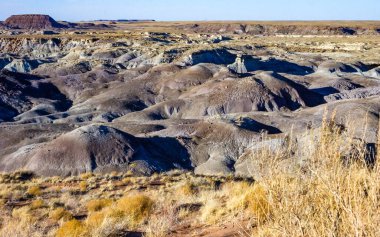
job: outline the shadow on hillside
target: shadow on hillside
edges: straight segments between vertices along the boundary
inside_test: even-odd
[[[242,120],[240,121],[233,121],[233,124],[239,127],[240,128],[254,132],[260,133],[265,132],[266,132],[269,134],[279,134],[283,132],[279,129],[275,127],[264,124],[250,118],[242,118]]]
[[[287,84],[291,86],[298,91],[299,95],[302,97],[305,102],[307,106],[312,107],[317,106],[323,104],[327,103],[326,102],[322,95],[319,94],[311,90],[310,90],[304,86],[277,73],[274,73],[273,76],[277,79],[287,83]],[[290,97],[288,99],[291,101]]]
[[[145,149],[145,150],[149,151],[149,159],[146,159],[147,162],[159,168],[161,172],[169,171],[175,169],[181,169],[192,170],[193,166],[190,159],[190,155],[184,145],[180,143],[179,139],[168,137],[153,137],[151,138],[146,138],[142,139],[142,143]],[[182,137],[182,141],[185,143],[186,142]]]
[[[305,66],[302,66],[295,63],[289,62],[284,60],[280,60],[273,58],[268,59],[270,60],[263,60],[259,58],[247,57],[243,57],[245,64],[246,67],[248,72],[251,72],[259,70],[266,71],[272,71],[276,73],[285,73],[294,75],[298,75],[302,76],[310,74],[314,72],[313,68]]]

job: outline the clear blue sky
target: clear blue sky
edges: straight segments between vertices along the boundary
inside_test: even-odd
[[[0,19],[4,19],[13,14],[38,13],[48,14],[58,20],[65,20],[72,21],[102,19],[145,19],[168,20],[380,20],[380,0],[0,0]]]

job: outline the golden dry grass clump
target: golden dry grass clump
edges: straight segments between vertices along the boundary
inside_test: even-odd
[[[42,193],[41,188],[38,186],[32,186],[30,187],[29,187],[27,191],[27,195],[32,196],[40,196]]]
[[[107,216],[107,213],[105,212],[93,212],[95,213],[90,213],[86,220],[86,223],[89,228],[94,230],[99,229],[102,225]]]
[[[140,223],[147,219],[152,212],[154,203],[154,201],[148,197],[144,195],[133,195],[131,196],[126,196],[118,200],[116,205],[117,211],[121,211],[124,215],[128,216],[129,220],[130,220],[132,225],[135,225]]]
[[[267,190],[262,186],[258,184],[255,184],[255,185],[247,190],[242,201],[242,206],[246,209],[256,218],[258,223],[262,223],[268,219],[271,212],[271,207],[270,203],[268,199]]]
[[[84,173],[80,175],[80,177],[82,180],[86,180],[94,176],[94,174],[92,173]]]
[[[46,207],[46,206],[45,202],[41,199],[37,199],[33,201],[32,202],[30,206],[31,209],[34,210],[32,209],[37,209],[41,208]]]
[[[62,208],[55,210],[53,217],[56,221],[61,219],[70,220],[63,224],[57,231],[57,236],[106,236],[114,234],[119,231],[136,228],[148,220],[149,217],[153,210],[154,201],[145,195],[129,195],[124,197],[123,197],[116,201],[109,199],[92,200],[87,203],[88,215],[84,221],[72,220],[72,216]]]
[[[73,217],[71,213],[63,208],[64,207],[59,207],[57,208],[51,212],[49,216],[51,220],[58,221],[62,220],[64,221],[68,221],[72,219],[73,219]]]
[[[186,181],[185,183],[181,185],[178,189],[178,193],[181,195],[188,196],[194,195],[196,193],[196,189],[195,185],[190,182]]]
[[[88,188],[88,185],[86,181],[81,181],[79,184],[79,190],[82,192],[86,192]]]
[[[82,222],[79,221],[74,219],[65,223],[58,229],[56,233],[56,237],[83,237],[88,236],[87,234],[87,230],[85,226]]]
[[[87,203],[87,208],[88,212],[96,212],[100,211],[106,207],[110,206],[113,202],[111,199],[95,199],[97,200],[92,200]]]

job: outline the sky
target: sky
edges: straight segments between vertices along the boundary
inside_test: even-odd
[[[4,21],[9,15],[30,13],[37,14],[47,14],[58,20],[74,21],[104,19],[153,19],[163,21],[187,20],[191,21],[196,20],[380,20],[380,0],[0,0],[0,19]]]

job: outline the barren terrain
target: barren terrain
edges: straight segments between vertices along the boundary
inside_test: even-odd
[[[119,205],[120,199],[132,189],[151,198],[155,207],[135,225],[123,225],[120,230],[100,236],[123,236],[127,230],[154,235],[148,228],[155,228],[150,220],[164,211],[183,211],[178,205],[188,205],[183,218],[171,213],[177,220],[161,231],[163,236],[219,236],[250,235],[254,233],[262,236],[281,235],[280,228],[288,236],[321,236],[321,229],[305,233],[314,224],[300,221],[300,232],[292,232],[286,228],[290,223],[279,224],[280,213],[265,210],[246,200],[247,192],[264,192],[259,201],[281,206],[270,188],[279,188],[275,182],[282,178],[281,174],[314,176],[313,171],[327,167],[314,165],[314,158],[320,162],[324,155],[332,159],[363,160],[366,166],[375,167],[379,140],[380,82],[380,22],[114,22],[110,21],[80,23],[54,22],[51,26],[40,17],[34,25],[48,27],[17,29],[4,22],[0,42],[0,171],[4,173],[32,172],[36,180],[17,181],[7,180],[1,185],[12,194],[1,195],[8,215],[21,207],[28,207],[30,199],[43,200],[42,210],[57,208],[52,200],[64,193],[80,196],[81,204],[75,207],[63,200],[58,201],[78,223],[71,223],[88,235],[88,222],[91,214],[85,210],[86,200],[104,198],[103,183],[112,186],[107,206]],[[158,196],[177,192],[182,184],[191,187],[186,202],[173,200],[175,210],[160,210],[170,202]],[[42,217],[45,226],[30,230],[29,236],[36,233],[54,235],[63,222],[60,218],[54,223]],[[355,219],[355,228],[338,232],[349,235],[354,230],[363,233],[356,236],[376,236],[369,224],[361,231],[359,221],[366,222],[361,216],[342,216]],[[246,191],[235,196],[244,203],[229,207],[230,184],[246,185]],[[316,180],[323,186],[326,179],[335,182],[350,182],[352,177],[339,165],[334,163],[347,179],[342,181],[330,176]],[[332,150],[326,151],[324,136],[327,128],[337,138],[327,143],[340,142]],[[43,194],[35,195],[24,194],[31,182],[37,182]],[[85,178],[77,177],[84,174],[94,178],[81,191],[75,190]],[[346,212],[353,204],[333,198]],[[261,217],[267,221],[268,229],[257,228],[262,224]],[[217,213],[219,201],[226,213]],[[112,221],[115,213],[102,213]],[[209,200],[198,193],[215,196]],[[37,210],[24,208],[29,215]],[[217,188],[206,182],[218,183]],[[65,27],[55,28],[54,24],[60,24]],[[134,179],[132,186],[126,178]],[[300,218],[305,214],[297,209]],[[19,25],[17,17],[12,24]],[[219,217],[224,221],[211,221]],[[263,182],[254,185],[253,180]],[[328,229],[328,221],[322,225]]]

